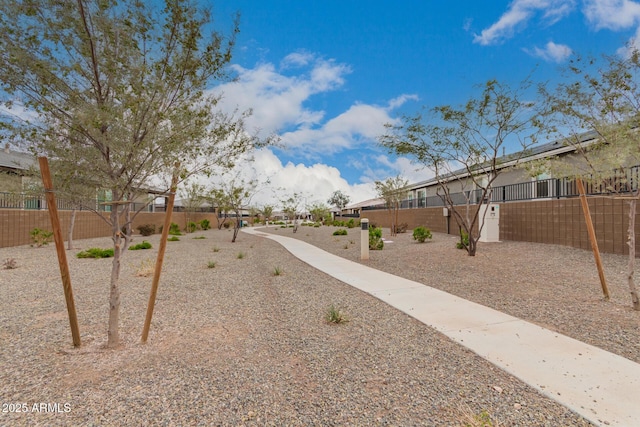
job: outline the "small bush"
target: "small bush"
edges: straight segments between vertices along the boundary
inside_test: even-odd
[[[51,242],[53,236],[53,232],[37,228],[35,228],[30,231],[30,235],[33,243],[30,245],[33,246],[40,247],[46,245]]]
[[[408,227],[408,223],[400,223],[395,226],[396,233],[404,233],[407,231]]]
[[[212,250],[214,251],[212,252],[216,252],[216,253],[220,251],[220,248],[216,246],[214,246]]]
[[[382,228],[369,228],[369,250],[382,250],[384,246],[384,243],[382,239]]]
[[[189,221],[186,226],[185,228],[187,232],[187,233],[191,233],[195,232],[197,228],[197,224],[195,222],[191,221]]]
[[[216,262],[214,261],[209,261],[207,265],[208,268],[211,269],[216,267]]]
[[[244,252],[240,252],[237,254],[237,258],[239,259],[243,259],[245,256]]]
[[[139,226],[138,225],[137,229],[142,236],[149,236],[154,234],[156,229],[156,228],[154,224],[144,224]]]
[[[223,226],[225,229],[229,229],[231,225],[229,222],[225,222],[224,221]]]
[[[95,248],[90,248],[85,251],[82,251],[76,254],[77,258],[92,258],[96,259],[114,257],[114,249],[112,248],[107,249]]]
[[[313,224],[314,229],[315,228],[319,228],[321,225],[321,223],[317,222]]]
[[[152,247],[151,243],[148,242],[143,240],[142,242],[135,245],[129,247],[129,250],[138,250],[149,249]]]
[[[283,269],[280,267],[275,267],[273,273],[274,276],[279,276],[283,274]]]
[[[459,249],[465,249],[468,247],[469,243],[469,235],[464,230],[460,230],[460,239],[461,240],[456,243],[456,248]]]
[[[199,222],[199,224],[201,229],[203,230],[207,230],[211,228],[211,225],[209,220],[208,219],[204,219]]]
[[[350,228],[354,228],[355,226],[355,221],[352,217],[346,224],[347,227]]]
[[[17,263],[15,259],[13,258],[7,258],[3,263],[3,269],[7,270],[12,269],[16,269],[17,267]]]
[[[172,222],[170,225],[169,231],[168,233],[169,235],[178,236],[182,235],[178,224]]]
[[[332,304],[326,311],[325,315],[325,319],[328,323],[339,324],[348,322],[348,320],[339,308]]]
[[[166,240],[169,241],[173,242],[175,241],[179,241],[180,239],[176,236],[175,235],[170,237]]]
[[[413,239],[419,242],[420,243],[424,243],[426,239],[432,239],[432,234],[429,229],[423,226],[418,226],[420,227],[416,227],[413,231]]]
[[[193,239],[199,240],[206,239],[206,237],[204,236],[195,236],[197,237],[193,237]]]
[[[333,234],[334,236],[347,235],[348,233],[346,229],[339,229],[333,232]]]

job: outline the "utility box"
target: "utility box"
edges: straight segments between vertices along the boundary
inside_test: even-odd
[[[450,215],[449,209],[445,207],[443,207],[443,216],[445,217],[449,217]]]
[[[480,207],[480,224],[483,224],[480,235],[479,241],[484,242],[499,242],[499,232],[500,206],[496,204],[482,204]]]

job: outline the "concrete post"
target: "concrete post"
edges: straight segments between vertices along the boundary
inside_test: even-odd
[[[366,218],[362,218],[361,221],[361,260],[369,260],[369,220]]]

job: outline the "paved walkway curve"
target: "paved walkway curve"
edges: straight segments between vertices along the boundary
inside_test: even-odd
[[[295,256],[313,267],[374,296],[444,334],[505,371],[513,375],[596,425],[640,426],[640,364],[606,351],[495,310],[407,279],[392,275],[334,255],[302,241],[278,235],[261,233],[258,228],[243,228],[243,232],[275,240]]]

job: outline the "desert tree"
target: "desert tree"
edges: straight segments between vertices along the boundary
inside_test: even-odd
[[[390,217],[390,228],[391,236],[395,236],[397,234],[399,218],[399,212],[401,208],[402,201],[406,199],[408,195],[408,180],[398,176],[392,178],[390,177],[383,181],[375,181],[375,186],[378,196],[385,201],[385,205]]]
[[[350,197],[346,194],[339,190],[335,190],[326,202],[331,206],[335,206],[340,212],[347,206],[350,201]]]
[[[258,191],[258,185],[256,180],[246,180],[237,175],[236,176],[223,182],[218,186],[212,190],[212,195],[214,199],[220,201],[227,212],[232,212],[235,216],[234,229],[232,238],[232,242],[236,241],[238,233],[242,225],[242,220],[244,211],[249,210],[251,206],[251,200]]]
[[[215,83],[228,78],[227,72],[238,27],[236,19],[227,34],[214,29],[210,12],[187,0],[168,0],[154,3],[135,0],[79,0],[72,2],[44,0],[18,0],[0,3],[0,97],[5,108],[0,118],[3,136],[30,145],[33,151],[56,161],[59,167],[76,170],[76,179],[81,182],[97,181],[110,196],[110,212],[103,218],[110,225],[114,251],[109,290],[108,348],[119,346],[120,287],[119,282],[122,257],[128,246],[131,236],[121,231],[123,225],[129,229],[132,220],[131,202],[140,191],[153,184],[165,186],[178,163],[181,180],[197,172],[212,172],[213,168],[228,166],[255,143],[256,139],[246,132],[244,124],[245,113],[223,113],[217,106],[219,98],[212,89]]]
[[[184,209],[186,230],[188,233],[193,231],[190,225],[193,221],[193,215],[197,210],[201,209],[207,198],[205,185],[194,181],[191,182],[185,181],[179,192],[181,202]]]
[[[574,155],[551,159],[534,165],[533,170],[540,168],[554,175],[581,180],[593,189],[627,199],[629,204],[628,240],[629,252],[627,278],[633,308],[640,311],[640,301],[634,279],[636,248],[635,229],[637,202],[640,192],[637,179],[631,175],[629,167],[640,164],[640,89],[638,77],[640,70],[640,52],[631,48],[626,56],[603,57],[602,60],[577,58],[566,67],[567,79],[552,91],[541,85],[540,90],[547,104],[547,113],[551,118],[551,130],[567,145],[574,149]]]
[[[526,154],[527,149],[537,142],[542,126],[536,103],[528,101],[526,97],[532,83],[527,79],[516,89],[494,80],[488,81],[477,96],[472,96],[465,104],[457,107],[447,105],[434,107],[425,114],[420,113],[402,118],[399,124],[386,124],[387,133],[379,137],[380,144],[393,154],[411,157],[413,161],[429,169],[434,175],[438,185],[438,194],[455,219],[461,231],[469,235],[469,243],[466,247],[469,256],[475,255],[483,223],[478,203],[491,199],[492,185],[506,161],[515,166]],[[502,155],[507,146],[518,146],[519,151],[509,156]],[[463,205],[461,210],[456,205]]]
[[[325,219],[330,218],[331,213],[329,207],[323,203],[316,202],[306,207],[306,208],[314,222],[323,222]]]
[[[274,211],[274,207],[272,205],[266,204],[259,210],[260,214],[263,218],[265,222],[265,225],[269,225],[268,224],[269,219],[272,217]]]
[[[298,218],[300,214],[300,209],[302,202],[303,196],[299,192],[294,192],[281,201],[282,210],[293,223],[293,233],[297,233],[298,223]]]

